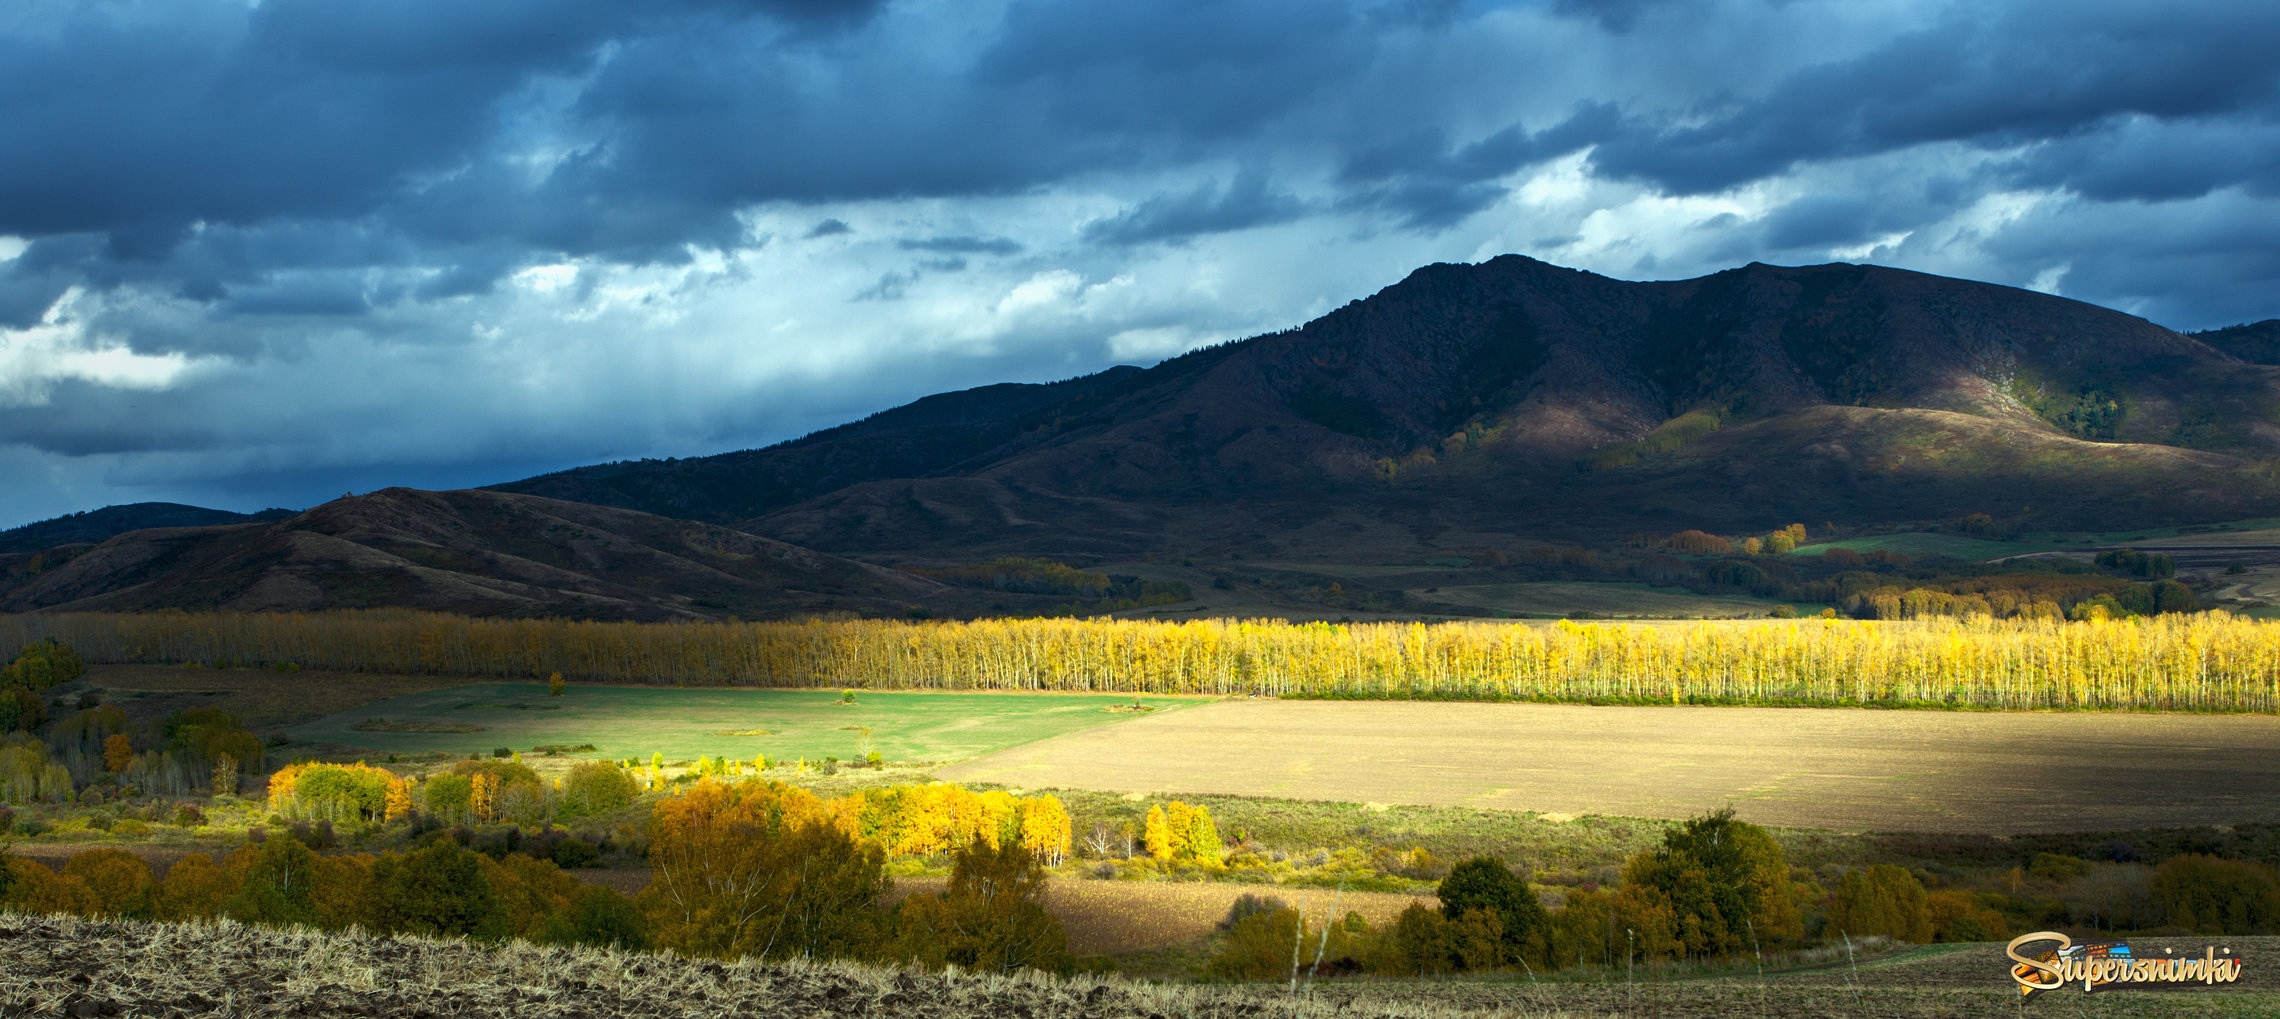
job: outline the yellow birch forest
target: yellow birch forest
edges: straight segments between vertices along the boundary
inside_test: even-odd
[[[2280,626],[2214,612],[2101,621],[1949,619],[1891,622],[1822,619],[1664,624],[1575,623],[1535,626],[1503,622],[1296,624],[1275,620],[1154,621],[1042,619],[912,622],[872,620],[660,624],[473,618],[395,609],[311,614],[45,614],[0,616],[0,651],[52,635],[95,663],[189,663],[530,679],[559,672],[573,682],[706,686],[1122,692],[1352,698],[1812,704],[1936,705],[1999,709],[2129,709],[2270,712],[2280,709]]]

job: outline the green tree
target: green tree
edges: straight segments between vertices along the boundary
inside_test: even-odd
[[[647,949],[650,945],[646,921],[632,900],[611,890],[584,884],[573,894],[567,907],[547,917],[538,939],[543,943],[576,944],[637,950]]]
[[[584,761],[574,765],[563,780],[560,808],[563,815],[572,817],[598,814],[622,808],[630,804],[638,793],[637,783],[631,774],[612,761]]]
[[[1481,856],[1457,864],[1437,887],[1442,917],[1451,923],[1462,921],[1473,910],[1492,915],[1501,952],[1494,964],[1524,960],[1538,966],[1544,961],[1544,934],[1548,919],[1540,901],[1525,880],[1496,858]],[[1475,923],[1486,925],[1486,919],[1476,919]]]
[[[252,854],[249,867],[239,888],[223,905],[223,914],[241,922],[283,926],[316,924],[316,911],[314,901],[315,871],[312,853],[307,846],[294,839],[276,838],[265,841]]]
[[[1800,937],[1802,926],[1789,886],[1787,862],[1778,844],[1760,827],[1736,820],[1731,807],[1690,820],[1666,833],[1663,847],[1635,857],[1626,867],[1625,884],[1668,904],[1682,950],[1689,955],[1725,955],[1784,942]]]
[[[36,693],[79,678],[87,671],[84,662],[72,648],[52,638],[46,638],[25,645],[8,665],[0,668],[0,689],[24,690]]]
[[[479,855],[438,837],[410,854],[382,856],[372,866],[374,898],[372,913],[374,926],[383,931],[430,935],[457,935],[500,939],[512,932],[509,921],[483,872]]]
[[[2155,869],[2151,881],[2153,896],[2166,908],[2170,924],[2204,934],[2250,935],[2272,933],[2280,924],[2280,885],[2269,866],[2196,854],[2185,854],[2170,858]]]

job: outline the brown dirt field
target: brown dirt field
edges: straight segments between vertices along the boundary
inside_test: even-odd
[[[1046,892],[1048,910],[1061,920],[1069,935],[1072,954],[1115,954],[1185,942],[1210,932],[1236,898],[1245,893],[1276,897],[1313,915],[1331,908],[1335,890],[1224,883],[1108,881],[1056,877],[1049,881]],[[1375,925],[1394,919],[1414,901],[1434,905],[1436,900],[1399,894],[1349,891],[1337,896],[1336,916],[1358,910]],[[644,869],[589,869],[568,872],[581,880],[633,896],[649,883],[652,871]],[[897,877],[887,905],[910,895],[939,893],[948,883],[944,877]]]
[[[365,704],[397,696],[470,682],[464,678],[318,671],[280,672],[258,669],[211,669],[170,666],[101,664],[91,666],[81,683],[107,692],[104,699],[119,706],[135,721],[155,719],[182,708],[205,706],[220,707],[235,714],[250,731],[261,732],[320,719]]]
[[[1071,953],[1112,955],[1188,941],[1209,933],[1237,898],[1245,893],[1278,898],[1305,911],[1311,921],[1335,904],[1335,917],[1357,910],[1374,924],[1389,922],[1415,901],[1437,907],[1437,900],[1400,894],[1351,892],[1337,894],[1334,889],[1293,888],[1225,883],[1143,882],[1055,878],[1046,885],[1046,907],[1068,930]],[[946,878],[896,878],[893,900],[913,894],[941,892]]]
[[[1171,795],[1189,793],[1680,819],[1732,802],[1743,819],[1778,826],[1851,830],[2007,833],[2093,831],[2280,821],[2280,717],[2233,715],[1937,712],[1829,709],[1254,700],[1226,702],[1058,737],[937,770],[938,777],[959,782]]]

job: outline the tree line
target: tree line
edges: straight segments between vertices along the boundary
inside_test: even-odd
[[[1711,703],[1914,704],[2011,709],[2070,708],[2272,712],[2280,709],[2280,625],[2215,612],[2074,623],[2046,618],[1962,618],[1883,623],[1836,619],[1667,625],[1454,623],[1297,624],[1276,620],[1155,621],[1042,619],[917,622],[876,620],[650,624],[478,618],[394,610],[313,614],[72,614],[0,616],[0,649],[57,637],[92,661],[297,666],[340,670],[524,678],[560,673],[581,681],[716,686],[1092,691],[1317,697]]]

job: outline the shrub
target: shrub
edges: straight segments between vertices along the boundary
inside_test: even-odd
[[[193,828],[202,826],[206,824],[206,818],[199,806],[188,802],[184,802],[176,805],[174,813],[173,822],[177,826],[185,828]]]
[[[552,846],[548,856],[557,866],[567,870],[594,866],[599,860],[601,853],[600,847],[581,838],[572,837],[563,839]]]
[[[2082,859],[2045,852],[2036,854],[2030,861],[2027,869],[2030,874],[2052,881],[2061,883],[2074,880],[2090,873],[2090,864]]]
[[[1280,898],[1269,896],[1264,897],[1247,892],[1240,895],[1232,902],[1226,915],[1216,926],[1222,931],[1230,931],[1243,920],[1254,915],[1279,911],[1290,908]]]

